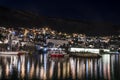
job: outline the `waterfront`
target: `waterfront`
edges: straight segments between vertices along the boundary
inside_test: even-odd
[[[64,79],[71,79],[88,80],[118,80],[120,77],[120,64],[119,59],[120,61],[120,55],[113,55],[105,54],[100,58],[81,58],[77,57],[59,58],[49,58],[48,59],[47,54],[37,54],[35,55],[26,55],[18,56],[12,55],[14,56],[6,55],[0,55],[0,79],[39,79],[37,80],[44,79]]]

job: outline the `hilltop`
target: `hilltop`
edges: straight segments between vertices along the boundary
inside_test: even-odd
[[[49,27],[54,29],[58,31],[66,32],[71,33],[84,33],[90,35],[107,35],[118,34],[118,32],[120,29],[119,25],[113,25],[112,23],[108,22],[91,21],[75,19],[67,18],[54,17],[38,15],[34,14],[34,12],[25,11],[21,10],[17,10],[4,7],[0,6],[0,26],[11,27],[38,27],[49,26]]]

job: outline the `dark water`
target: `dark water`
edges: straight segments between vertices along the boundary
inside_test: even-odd
[[[46,54],[44,55],[40,54],[42,55],[26,56],[25,55],[19,56],[0,56],[0,80],[3,79],[11,79],[15,80],[19,79],[21,80],[26,79],[32,79],[34,80],[39,79],[37,80],[43,79],[48,80],[52,79],[56,80],[59,79],[63,80],[63,79],[67,80],[71,80],[75,79],[80,80],[119,80],[120,78],[120,55],[110,55],[108,54],[104,55],[100,58],[91,58],[93,59],[87,58],[75,58],[71,57],[67,58],[48,58]]]

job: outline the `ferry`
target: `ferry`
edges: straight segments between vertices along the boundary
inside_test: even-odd
[[[25,51],[2,51],[1,50],[0,55],[22,55],[28,53]]]
[[[94,53],[86,52],[82,52],[84,53],[79,52],[75,53],[77,52],[72,52],[71,54],[70,52],[70,56],[75,57],[88,58],[100,58],[101,56],[101,54]]]
[[[116,51],[110,51],[109,54],[120,54],[120,52]]]
[[[63,51],[57,50],[53,50],[48,52],[49,57],[65,57],[67,54]]]

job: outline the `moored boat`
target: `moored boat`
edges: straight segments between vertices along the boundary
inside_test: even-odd
[[[49,51],[48,53],[49,57],[65,57],[66,53],[64,51],[54,50],[53,51]]]
[[[91,53],[87,52],[89,53],[70,53],[70,56],[75,57],[88,58],[100,58],[102,56],[99,54],[95,53]]]
[[[113,51],[109,52],[109,54],[120,54],[120,52],[116,51]]]
[[[2,51],[1,50],[0,55],[22,55],[28,53],[25,51]]]
[[[64,55],[62,54],[50,54],[50,57],[64,57]]]

